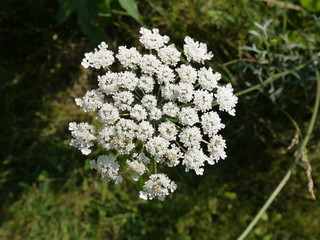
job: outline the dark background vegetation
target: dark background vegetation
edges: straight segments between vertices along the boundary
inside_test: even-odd
[[[319,69],[320,34],[319,1],[249,0],[234,1],[216,0],[199,0],[137,1],[137,9],[134,0],[61,0],[57,1],[35,0],[4,0],[0,6],[0,182],[0,239],[223,239],[236,239],[248,224],[281,179],[293,161],[298,144],[288,149],[298,130],[293,123],[305,134],[307,125],[310,120],[316,92],[315,69]],[[211,66],[223,74],[224,83],[231,82],[237,92],[259,83],[276,73],[292,69],[301,64],[308,64],[303,69],[280,79],[261,90],[240,96],[236,117],[225,116],[226,128],[222,134],[227,138],[228,158],[213,166],[206,167],[204,176],[199,177],[192,173],[185,173],[183,167],[167,173],[178,183],[178,190],[164,201],[143,201],[137,197],[143,182],[136,184],[126,175],[123,185],[104,184],[89,166],[89,160],[101,154],[101,149],[86,157],[68,145],[71,137],[67,127],[69,122],[87,119],[93,117],[81,112],[74,102],[74,97],[81,97],[87,90],[96,86],[96,74],[81,67],[80,63],[84,53],[92,50],[103,39],[115,50],[119,45],[138,46],[138,31],[141,26],[160,28],[161,33],[171,36],[171,41],[181,46],[186,35],[207,43],[215,55]],[[320,205],[318,200],[312,200],[307,187],[308,181],[304,165],[300,163],[288,183],[247,239],[311,239],[320,239]],[[312,166],[315,195],[319,198],[320,174],[320,135],[318,118],[308,148],[308,160]],[[263,24],[272,19],[268,26],[260,26],[254,23]]]

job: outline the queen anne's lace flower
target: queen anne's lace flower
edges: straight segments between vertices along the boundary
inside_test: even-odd
[[[87,92],[86,94],[82,99],[78,98],[75,99],[76,104],[83,108],[84,111],[87,112],[94,111],[98,108],[99,108],[103,105],[104,97],[100,90],[96,89],[97,90],[92,90]]]
[[[197,127],[186,127],[179,135],[180,140],[183,144],[185,147],[189,148],[193,147],[196,148],[200,148],[200,142],[202,139],[202,135],[200,129]]]
[[[140,38],[140,42],[144,45],[146,49],[158,49],[164,46],[169,41],[169,37],[167,36],[161,36],[158,29],[152,29],[152,31],[142,27],[139,32],[143,35]]]
[[[213,94],[208,92],[209,91],[203,90],[197,90],[195,91],[194,92],[194,101],[193,101],[197,109],[202,111],[206,111],[212,108],[213,96]]]
[[[170,141],[175,140],[177,133],[178,133],[175,125],[171,122],[164,122],[160,124],[158,129],[161,136],[166,139]]]
[[[155,81],[154,81],[153,77],[146,75],[142,75],[139,80],[138,83],[138,87],[144,91],[146,93],[151,93],[154,87],[154,85]]]
[[[188,61],[194,61],[198,63],[202,63],[206,60],[210,60],[213,56],[212,52],[207,52],[207,45],[204,43],[200,43],[197,41],[195,41],[191,38],[187,36],[185,39],[184,38],[186,44],[184,46],[184,52],[186,56]]]
[[[154,129],[150,123],[146,121],[142,121],[137,127],[136,135],[138,139],[143,140],[141,141],[146,141],[152,137],[154,133]]]
[[[147,117],[147,113],[146,111],[141,105],[137,104],[130,110],[130,116],[137,120],[138,121],[145,120]]]
[[[231,85],[232,84],[227,84],[226,86],[218,87],[217,93],[215,95],[216,99],[217,97],[217,102],[219,105],[219,109],[222,111],[227,111],[230,115],[234,116],[235,114],[235,109],[234,109],[238,101],[238,98],[234,95],[233,94],[233,89]]]
[[[198,79],[199,83],[203,89],[205,89],[211,91],[215,88],[217,87],[218,82],[221,78],[221,74],[219,73],[213,73],[213,71],[211,68],[205,69],[207,68],[203,67],[198,71]]]
[[[224,159],[226,158],[226,154],[225,150],[226,146],[225,140],[223,139],[221,135],[214,135],[210,141],[210,142],[208,145],[208,150],[210,153],[210,158],[208,161],[209,164],[213,164],[220,160],[220,159]]]
[[[176,71],[180,78],[180,82],[188,83],[193,84],[196,82],[197,78],[197,70],[191,66],[190,65],[188,66],[184,64],[177,68]]]
[[[191,148],[185,153],[184,158],[182,162],[182,164],[186,166],[186,171],[188,172],[190,169],[195,171],[197,175],[203,175],[204,169],[203,170],[204,163],[208,158],[203,152],[201,149],[195,148]]]
[[[101,176],[102,180],[107,181],[113,180],[117,184],[122,182],[122,176],[119,176],[118,174],[120,167],[120,166],[117,162],[115,157],[111,155],[100,155],[96,161],[94,160],[90,161],[90,164],[93,169],[96,169]]]
[[[162,47],[158,50],[158,54],[162,62],[166,64],[176,66],[177,64],[180,60],[181,53],[175,48],[174,44],[170,44],[172,45]]]
[[[203,128],[204,133],[208,135],[210,137],[214,135],[220,130],[224,128],[225,126],[222,122],[221,124],[221,120],[218,114],[217,113],[212,111],[213,112],[204,113],[201,118],[202,130]]]
[[[104,103],[98,112],[98,116],[97,118],[100,122],[109,123],[107,124],[112,124],[116,122],[120,117],[118,108],[114,107],[113,105],[109,103]]]
[[[109,95],[115,93],[119,91],[118,78],[119,74],[118,73],[108,72],[104,75],[100,76],[98,76],[98,85],[101,91],[107,95]]]
[[[212,58],[213,54],[207,50],[207,45],[186,37],[183,49],[184,57],[188,62],[181,63],[180,58],[182,53],[178,51],[174,44],[168,45],[169,37],[160,35],[158,29],[149,30],[142,27],[140,41],[148,51],[141,53],[133,47],[120,46],[116,54],[107,49],[107,44],[101,43],[95,51],[86,54],[82,62],[83,67],[106,68],[107,73],[98,77],[98,88],[87,92],[83,98],[77,98],[76,103],[86,112],[97,111],[96,126],[85,123],[69,123],[72,138],[70,145],[80,150],[83,154],[88,155],[95,143],[103,147],[107,154],[101,156],[96,160],[91,161],[92,168],[96,169],[104,181],[114,181],[119,184],[122,180],[120,173],[122,169],[127,169],[132,175],[132,180],[145,179],[145,175],[150,175],[149,180],[146,181],[140,194],[142,199],[152,199],[156,198],[163,200],[171,192],[175,191],[177,185],[165,174],[156,172],[164,170],[161,166],[172,167],[183,164],[186,172],[192,170],[198,175],[203,175],[205,164],[214,164],[221,159],[226,159],[226,142],[218,132],[226,126],[221,121],[218,110],[235,116],[235,108],[238,98],[234,95],[231,84],[223,86],[220,82],[221,74],[205,67],[204,62]],[[114,54],[123,71],[119,72],[112,72],[114,60]],[[217,109],[212,108],[217,104]]]
[[[85,155],[87,155],[92,152],[90,148],[94,145],[93,142],[96,139],[95,134],[95,127],[86,123],[80,123],[78,124],[74,122],[70,122],[72,123],[69,123],[69,129],[71,132],[73,138],[72,139],[69,145],[79,149]]]
[[[126,46],[120,46],[118,49],[118,53],[116,56],[116,57],[125,68],[129,68],[136,69],[136,68],[139,63],[141,58],[141,54],[137,51],[137,49],[133,47],[129,49],[128,50]]]
[[[198,122],[199,120],[197,112],[194,108],[189,107],[185,107],[181,109],[178,115],[180,122],[183,125],[187,125],[191,126]]]
[[[162,113],[171,117],[176,117],[179,112],[179,108],[178,107],[175,103],[171,102],[168,102],[164,104],[162,110],[164,112]]]
[[[85,56],[85,58],[83,59],[81,64],[86,68],[91,67],[98,69],[107,67],[113,64],[114,62],[113,52],[112,51],[107,49],[108,47],[108,45],[104,42],[102,42],[99,46],[98,44],[98,49],[95,49],[95,52],[86,53]]]
[[[162,201],[164,200],[167,195],[169,195],[169,192],[173,192],[175,191],[177,186],[174,181],[170,180],[165,174],[152,174],[149,179],[150,180],[146,181],[143,187],[143,191],[140,191],[140,198],[147,200],[148,199],[152,200],[153,198],[157,198]]]

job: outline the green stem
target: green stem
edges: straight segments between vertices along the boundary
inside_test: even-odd
[[[194,106],[196,104],[192,103],[187,103],[189,104],[178,105],[179,108],[191,106]]]
[[[250,13],[247,5],[244,0],[241,0],[241,2],[247,15],[252,23],[254,23],[254,21]]]
[[[306,147],[309,140],[314,127],[318,112],[320,100],[320,75],[319,71],[316,71],[317,83],[317,93],[312,116],[309,124],[308,127],[306,135],[301,145],[298,153],[294,161],[281,181],[269,197],[267,201],[265,203],[251,222],[237,240],[241,240],[245,239],[257,223],[261,217],[268,208],[285,185],[291,176],[292,172],[295,168],[301,157],[303,152]]]
[[[188,151],[182,147],[180,143],[176,140],[175,139],[175,143],[179,146],[181,150],[185,153]]]
[[[278,78],[283,77],[291,73],[299,70],[305,67],[308,63],[304,63],[296,67],[291,70],[283,71],[285,72],[278,73],[270,77],[261,83],[254,86],[246,89],[235,94],[237,96],[243,95],[258,89],[262,88],[266,85],[273,82],[278,79]]]
[[[203,139],[202,138],[201,142],[208,144],[210,143]]]
[[[154,160],[154,173],[157,174],[157,163],[155,159]]]

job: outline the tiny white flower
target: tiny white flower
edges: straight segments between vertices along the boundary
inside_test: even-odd
[[[113,95],[114,105],[115,106],[119,108],[121,110],[130,110],[131,108],[131,106],[134,101],[134,96],[131,92],[127,91],[121,91],[123,92],[118,92]]]
[[[204,154],[202,150],[197,148],[191,148],[185,153],[184,158],[182,162],[182,164],[186,166],[185,172],[186,171],[187,173],[190,169],[195,171],[197,175],[203,175],[204,170],[203,167],[206,160],[207,162],[208,157]]]
[[[120,46],[118,49],[118,53],[116,56],[116,57],[125,68],[129,68],[136,69],[138,64],[140,63],[141,55],[137,50],[136,48],[132,47],[129,49],[125,46]]]
[[[114,62],[113,52],[112,51],[107,49],[109,47],[108,46],[105,42],[101,42],[101,43],[98,47],[94,52],[86,53],[85,56],[82,61],[82,66],[86,68],[91,67],[98,69],[107,67],[113,64]]]
[[[138,87],[142,89],[145,93],[151,93],[153,91],[155,82],[153,78],[154,77],[152,77],[148,75],[142,75],[139,80],[138,83]]]
[[[194,86],[192,84],[188,83],[179,83],[176,88],[177,98],[180,102],[185,103],[191,102],[193,98],[194,88]]]
[[[195,109],[190,107],[185,107],[181,109],[178,115],[179,119],[181,124],[186,126],[187,125],[192,126],[196,123],[199,122],[199,118],[197,113]]]
[[[147,29],[142,27],[140,30],[140,34],[142,34],[142,35],[139,40],[144,45],[146,49],[158,49],[164,46],[169,41],[169,37],[165,35],[166,36],[161,36],[158,29],[154,29],[150,30]]]
[[[145,141],[152,137],[155,131],[153,127],[150,123],[146,121],[142,121],[142,122],[138,124],[136,131],[136,134],[137,138],[143,141]]]
[[[163,114],[167,115],[171,117],[176,117],[179,112],[179,108],[178,107],[175,103],[171,102],[168,102],[164,104],[162,110]]]
[[[146,109],[151,110],[151,109],[156,107],[157,105],[157,100],[155,96],[150,94],[145,94],[147,95],[144,95],[141,101],[142,107],[143,105]]]
[[[75,99],[76,104],[81,107],[82,107],[85,112],[95,111],[98,107],[99,109],[103,104],[104,100],[104,96],[101,92],[100,90],[96,89],[94,90],[88,91],[82,99],[78,98]]]
[[[209,136],[210,137],[214,136],[217,132],[225,127],[225,126],[222,122],[221,124],[221,120],[219,116],[216,112],[212,111],[210,112],[204,113],[201,118],[201,121],[203,132]]]
[[[118,74],[118,86],[123,89],[127,89],[128,90],[133,91],[137,85],[139,80],[134,73],[127,71],[126,71]]]
[[[137,104],[130,110],[130,116],[137,120],[137,121],[141,121],[146,119],[147,117],[147,113],[146,111],[141,105]]]
[[[118,137],[123,138],[127,138],[131,139],[135,138],[136,134],[135,134],[137,127],[137,125],[133,120],[129,119],[124,119],[122,118],[115,124],[114,129],[115,127],[115,131]]]
[[[167,176],[166,174],[154,174],[150,175],[149,180],[145,182],[144,186],[142,191],[140,191],[140,198],[144,199],[144,200],[157,198],[162,201],[164,200],[167,195],[169,195],[170,192],[174,192],[175,191],[177,186],[174,181],[170,180]]]
[[[98,112],[98,116],[97,119],[101,122],[111,124],[115,123],[120,117],[118,108],[109,103],[104,103]]]
[[[161,109],[157,108],[158,107],[153,107],[152,109],[151,107],[149,114],[149,118],[152,120],[160,120],[162,116],[162,112]]]
[[[120,166],[117,162],[115,157],[111,155],[100,155],[96,161],[94,160],[90,161],[91,166],[94,170],[95,168],[101,176],[102,180],[107,181],[107,182],[111,180],[115,181],[116,184],[121,183],[123,179],[118,174],[120,167]]]
[[[194,126],[194,127],[185,127],[179,135],[180,140],[183,144],[185,147],[190,148],[194,147],[195,148],[200,148],[200,143],[202,139],[202,135],[200,130],[199,128]]]
[[[208,159],[208,163],[212,165],[221,159],[225,159],[227,155],[226,154],[225,150],[226,146],[225,140],[223,139],[221,135],[214,135],[211,139],[208,145],[208,150],[210,153],[210,158]]]
[[[114,126],[106,125],[99,129],[98,133],[97,140],[100,145],[107,150],[109,150],[113,148],[111,141],[114,135],[115,135],[115,131]]]
[[[118,73],[108,72],[104,75],[100,76],[98,76],[98,84],[101,91],[107,95],[113,94],[117,92],[119,90],[118,79]]]
[[[211,109],[212,107],[213,98],[213,94],[208,92],[209,91],[203,90],[197,90],[195,91],[194,92],[194,97],[193,102],[195,105],[196,109],[203,111],[206,111]]]
[[[80,123],[78,124],[74,122],[70,122],[72,123],[69,123],[69,129],[73,138],[71,139],[70,146],[72,146],[81,150],[82,154],[87,155],[91,153],[91,149],[90,148],[94,145],[93,142],[96,138],[95,136],[96,128],[93,126],[87,123]]]
[[[223,111],[227,111],[230,115],[234,116],[235,114],[235,109],[234,109],[238,101],[238,97],[233,94],[233,89],[230,83],[225,86],[219,87],[218,88],[217,92],[215,95],[216,99],[217,97],[217,102],[219,105],[219,110]]]
[[[170,44],[172,45],[162,47],[158,50],[158,54],[162,62],[166,64],[176,66],[176,65],[180,60],[181,53],[175,48],[174,44]]]
[[[152,155],[160,158],[164,155],[168,148],[170,144],[170,142],[162,137],[154,137],[150,139],[149,140],[145,145],[146,150]]]
[[[180,82],[194,84],[196,82],[197,78],[197,70],[191,66],[189,65],[182,64],[179,68],[176,69],[176,71],[178,74],[180,78]]]
[[[139,65],[143,73],[147,74],[152,75],[156,73],[157,73],[158,69],[162,64],[161,63],[155,56],[150,54],[145,54],[147,55],[143,55],[140,59],[140,61]]]
[[[166,139],[170,141],[175,139],[177,134],[177,130],[175,124],[167,121],[168,122],[163,122],[159,125],[158,130],[160,132],[160,136],[161,136]]]
[[[183,158],[183,154],[180,149],[176,145],[172,144],[171,143],[169,150],[168,148],[163,157],[167,160],[163,161],[170,167],[173,167],[178,165],[180,161],[181,158]]]
[[[158,69],[156,74],[158,83],[162,84],[165,83],[169,83],[174,82],[175,78],[175,76],[174,72],[169,66],[165,65],[160,65]]]
[[[216,85],[221,78],[221,74],[219,73],[214,73],[212,69],[212,68],[205,69],[207,68],[203,67],[198,71],[198,81],[202,88],[211,91],[218,86]]]
[[[127,165],[129,170],[133,171],[132,179],[135,181],[138,181],[139,177],[145,173],[148,169],[144,163],[138,160],[134,159],[130,160],[129,158],[126,162]]]
[[[188,61],[194,61],[198,63],[202,63],[206,60],[210,60],[213,56],[212,52],[208,52],[207,49],[207,45],[204,43],[200,43],[197,41],[195,41],[191,38],[187,36],[184,40],[185,41],[184,48],[184,53],[186,56]]]
[[[178,85],[172,84],[168,83],[170,84],[166,84],[163,86],[161,86],[161,93],[162,97],[168,100],[172,101],[176,99],[178,95],[177,91],[177,87],[176,86]]]

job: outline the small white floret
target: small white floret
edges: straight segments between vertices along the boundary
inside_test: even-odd
[[[75,101],[78,106],[82,107],[85,112],[95,111],[98,107],[99,108],[103,105],[104,99],[104,95],[97,89],[89,91],[88,91],[82,99],[80,98],[76,98]]]
[[[149,30],[145,28],[141,27],[139,32],[142,34],[142,35],[139,40],[144,45],[146,49],[158,49],[164,46],[169,41],[169,37],[165,35],[166,36],[161,36],[158,29],[155,29]]]
[[[82,61],[82,66],[86,68],[91,67],[98,69],[107,67],[113,64],[114,62],[114,58],[113,53],[112,51],[107,49],[109,47],[108,46],[105,42],[101,42],[101,43],[98,47],[94,52],[86,53],[85,56]]]
[[[120,166],[117,162],[115,157],[111,155],[100,155],[96,161],[94,160],[90,161],[91,166],[94,170],[95,168],[101,176],[102,180],[107,181],[113,180],[117,184],[122,182],[122,176],[119,176],[119,172]]]
[[[228,112],[230,115],[234,116],[235,114],[235,109],[234,109],[238,101],[238,97],[233,94],[233,89],[230,83],[225,86],[219,87],[218,88],[217,92],[215,95],[216,99],[217,97],[217,102],[219,105],[219,110]]]
[[[197,41],[195,41],[191,38],[187,36],[184,40],[185,41],[184,48],[184,53],[186,56],[188,61],[193,61],[198,63],[202,63],[206,60],[210,60],[213,56],[212,52],[208,52],[207,49],[207,45],[204,43],[200,43]]]
[[[157,198],[162,201],[164,200],[167,195],[169,195],[170,192],[174,192],[175,191],[177,186],[174,181],[170,180],[167,176],[166,174],[154,174],[150,175],[149,180],[145,182],[144,186],[142,191],[140,191],[140,198],[144,199],[145,200]]]

